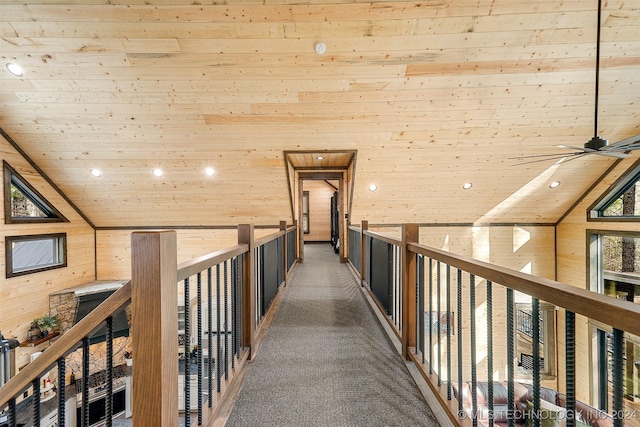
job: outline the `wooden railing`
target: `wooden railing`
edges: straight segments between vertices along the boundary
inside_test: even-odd
[[[40,377],[57,364],[58,427],[67,425],[65,391],[65,355],[83,346],[82,425],[89,425],[89,382],[91,355],[88,336],[107,321],[107,351],[105,423],[112,426],[112,407],[113,337],[110,326],[112,317],[130,303],[133,363],[131,379],[132,387],[132,420],[134,426],[177,426],[181,416],[185,425],[208,425],[218,417],[219,406],[244,363],[254,356],[260,344],[264,319],[272,315],[269,311],[295,265],[297,250],[288,243],[296,241],[297,226],[289,227],[281,221],[279,231],[255,240],[253,225],[239,225],[238,230],[238,245],[178,264],[175,231],[145,231],[132,233],[132,280],[65,333],[38,358],[27,366],[0,389],[0,409],[8,412],[8,426],[16,427],[16,406],[25,392],[29,395],[32,425],[40,425]],[[184,301],[184,330],[178,328],[178,301]]]
[[[39,425],[40,419],[41,398],[40,394],[41,386],[40,377],[57,365],[59,379],[57,386],[57,391],[59,422],[60,427],[66,425],[64,417],[66,406],[66,373],[65,357],[80,346],[83,348],[83,360],[88,359],[89,335],[107,321],[107,336],[112,336],[111,320],[114,315],[130,303],[132,292],[131,282],[129,282],[115,292],[100,305],[59,338],[39,357],[32,362],[0,388],[0,408],[8,407],[8,427],[15,427],[17,423],[17,416],[16,409],[18,397],[22,397],[24,393],[30,394],[31,404],[27,405],[31,411],[32,425]],[[84,376],[82,390],[84,402],[88,402],[88,376]],[[112,407],[110,400],[112,394],[108,392],[107,406]],[[88,405],[82,410],[82,416],[87,417]],[[107,380],[111,381],[111,371],[109,371]],[[114,353],[108,350],[107,358]],[[88,364],[83,367],[88,371]],[[109,414],[109,407],[104,413]]]
[[[370,289],[377,270],[371,267],[376,255],[373,249],[376,241],[378,245],[399,247],[401,252],[401,318],[400,327],[372,289],[372,294],[401,340],[403,355],[417,366],[454,425],[477,425],[481,421],[489,425],[495,423],[494,386],[508,390],[507,423],[514,426],[518,415],[514,394],[515,387],[527,386],[533,402],[532,419],[534,427],[541,425],[541,384],[557,389],[561,387],[566,410],[566,425],[571,427],[576,425],[576,323],[576,315],[584,316],[589,321],[605,326],[612,332],[613,376],[612,405],[607,413],[593,408],[592,416],[599,418],[600,425],[622,426],[633,417],[637,423],[640,413],[624,405],[623,342],[625,334],[640,336],[640,306],[558,282],[538,277],[419,244],[419,230],[417,224],[402,225],[402,239],[396,239],[369,231],[365,221],[361,228],[350,227],[349,238],[360,239],[361,259],[348,258],[356,275],[360,272],[363,285]],[[531,342],[541,342],[540,346],[532,345],[531,368],[518,367],[516,361],[516,325],[514,312],[516,291],[531,299]],[[564,343],[562,360],[558,357],[558,372],[545,376],[543,346]],[[542,339],[541,318],[545,315],[558,325],[557,334],[550,343]],[[384,278],[388,295],[392,294],[398,286],[388,275]],[[479,407],[478,400],[482,388],[486,407]],[[392,257],[376,260],[393,266]],[[553,348],[551,356],[556,357],[562,349]],[[349,247],[358,246],[353,242],[349,242]],[[551,310],[542,310],[543,304]]]

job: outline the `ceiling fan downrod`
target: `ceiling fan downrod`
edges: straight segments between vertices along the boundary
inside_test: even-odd
[[[603,139],[598,136],[598,132],[599,88],[600,54],[601,30],[601,12],[602,8],[601,4],[601,0],[598,0],[597,29],[596,52],[595,81],[595,91],[594,114],[594,137],[584,145],[585,148],[597,150],[608,145],[608,141]]]

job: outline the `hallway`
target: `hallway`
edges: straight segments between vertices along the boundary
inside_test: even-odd
[[[346,265],[341,264],[329,245],[305,245],[305,262],[298,265],[288,286],[285,290],[280,307],[246,379],[226,423],[230,427],[253,426],[295,427],[306,426],[437,426],[437,422],[398,354],[391,344]]]

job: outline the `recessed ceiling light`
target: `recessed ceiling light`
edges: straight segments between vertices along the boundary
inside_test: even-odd
[[[465,190],[471,189],[473,185],[471,182],[466,182],[468,183],[464,183],[462,187]]]
[[[319,42],[315,44],[315,50],[317,54],[321,55],[325,53],[326,51],[326,47],[325,43]]]
[[[157,177],[159,177],[163,176],[163,171],[161,169],[157,168],[153,170],[153,175]]]
[[[213,176],[215,174],[215,170],[211,167],[207,167],[206,169],[205,167],[205,174],[208,176]]]
[[[7,63],[6,66],[7,70],[12,74],[17,77],[22,77],[24,73],[23,69],[18,64],[12,63]]]
[[[553,189],[554,188],[556,188],[561,184],[560,181],[555,181],[551,183],[550,182],[549,187]]]
[[[377,185],[375,184],[370,184],[368,188],[370,191],[375,192],[377,189]]]
[[[102,174],[102,172],[98,169],[93,169],[89,172],[95,177],[100,177]]]
[[[316,159],[319,160],[324,160],[324,157],[322,156],[317,156]]]

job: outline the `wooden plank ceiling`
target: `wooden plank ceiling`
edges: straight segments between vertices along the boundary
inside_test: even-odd
[[[208,1],[174,0],[2,0],[0,23],[2,68],[0,75],[0,126],[97,226],[184,225],[236,224],[240,222],[273,223],[291,216],[283,151],[358,150],[352,219],[376,222],[554,222],[615,160],[593,155],[559,165],[549,162],[520,165],[514,157],[561,151],[554,144],[581,146],[594,134],[594,82],[597,0],[446,0],[373,2],[325,0]],[[614,142],[640,133],[640,2],[628,0],[603,1],[599,135]],[[24,77],[11,76],[3,67],[11,61],[24,67]],[[88,171],[99,167],[103,176],[94,179]],[[557,179],[563,184],[552,192],[547,185]],[[164,177],[153,177],[152,168],[163,168]],[[327,47],[323,55],[314,50],[320,41]],[[203,173],[205,166],[216,169],[212,178]],[[366,189],[372,181],[379,187],[374,194]],[[473,182],[472,190],[461,190],[466,181]]]

